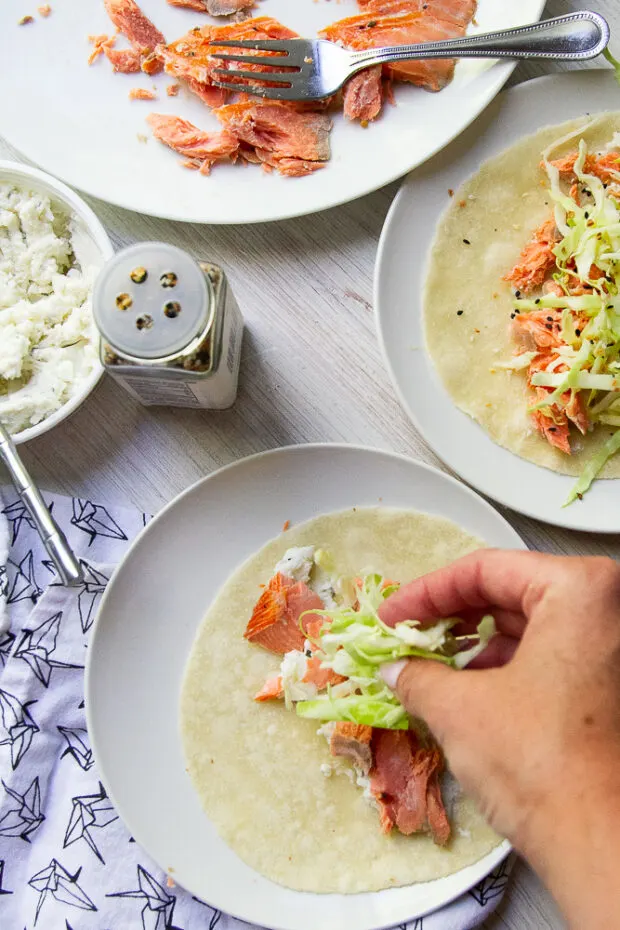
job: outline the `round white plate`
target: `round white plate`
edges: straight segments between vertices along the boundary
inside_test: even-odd
[[[0,126],[7,139],[33,161],[77,188],[122,207],[169,219],[214,223],[240,223],[273,220],[310,213],[343,203],[376,189],[418,165],[456,136],[494,98],[514,66],[474,60],[458,64],[454,83],[437,95],[408,86],[396,88],[397,108],[387,106],[384,118],[367,130],[336,117],[332,140],[332,159],[326,168],[305,179],[286,179],[249,167],[217,165],[209,179],[180,167],[181,157],[151,138],[145,118],[151,111],[177,114],[206,129],[221,127],[198,98],[185,92],[176,98],[168,98],[165,91],[170,76],[116,75],[103,57],[89,68],[87,34],[114,32],[101,0],[55,0],[51,17],[41,20],[30,0],[0,2],[0,83],[11,92],[0,94]],[[359,12],[355,0],[260,0],[256,13],[273,16],[309,38],[330,22]],[[538,20],[545,0],[520,0],[519,4],[479,0],[479,29],[504,28]],[[194,25],[212,21],[208,16],[170,7],[164,0],[141,0],[141,6],[170,41],[179,37]],[[130,87],[158,88],[158,101],[128,101]],[[35,13],[36,21],[24,27],[16,24],[22,15]],[[146,144],[137,136],[150,136]]]
[[[351,895],[297,893],[273,883],[247,867],[219,838],[202,809],[186,772],[178,726],[178,703],[182,674],[194,637],[214,595],[236,567],[280,531],[286,519],[295,524],[326,512],[370,504],[417,509],[446,517],[495,546],[525,548],[517,534],[492,507],[459,482],[431,468],[397,455],[351,446],[311,445],[292,447],[247,458],[200,481],[165,508],[142,532],[116,571],[104,597],[90,643],[86,676],[86,709],[93,752],[111,799],[134,837],[164,869],[174,869],[174,880],[212,906],[252,923],[280,930],[374,930],[401,923],[436,909],[467,890],[501,862],[509,848],[506,842],[475,864],[445,879],[374,893]]]
[[[532,464],[496,444],[477,423],[453,404],[424,347],[422,297],[428,251],[435,226],[448,203],[448,188],[455,189],[487,160],[524,136],[544,127],[590,112],[620,109],[620,91],[611,70],[592,70],[539,78],[511,89],[500,95],[477,121],[430,164],[419,168],[405,181],[390,210],[381,236],[376,265],[374,298],[380,339],[392,380],[408,415],[433,449],[451,469],[484,494],[521,513],[563,527],[594,532],[620,532],[620,481],[597,481],[583,499],[566,508],[561,507],[576,479]]]

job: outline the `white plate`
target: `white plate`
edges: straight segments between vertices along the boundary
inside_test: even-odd
[[[594,532],[620,532],[620,481],[597,481],[583,499],[566,508],[561,506],[576,479],[532,464],[496,444],[477,423],[453,404],[424,348],[422,312],[422,292],[426,271],[426,259],[435,226],[448,202],[447,190],[456,188],[478,169],[481,163],[537,129],[590,112],[620,109],[620,91],[611,70],[596,70],[544,77],[520,85],[500,95],[479,119],[429,165],[421,167],[405,181],[388,214],[380,242],[376,266],[374,299],[380,340],[391,376],[405,410],[432,448],[451,469],[484,494],[517,511],[559,526]]]
[[[349,895],[299,893],[270,882],[244,864],[218,836],[203,812],[186,772],[178,726],[178,702],[182,673],[197,629],[214,595],[237,566],[279,532],[286,519],[295,524],[326,512],[381,502],[386,506],[416,509],[444,516],[497,547],[525,548],[515,531],[487,503],[457,481],[433,469],[400,456],[352,446],[316,445],[292,447],[247,458],[202,480],[171,503],[146,527],[115,573],[102,602],[90,643],[86,676],[86,704],[88,727],[97,764],[114,804],[134,837],[164,869],[173,868],[175,881],[211,905],[252,923],[282,930],[375,930],[423,915],[465,892],[500,862],[510,848],[505,842],[477,863],[445,879],[377,893]]]
[[[0,83],[11,92],[0,94],[0,126],[7,139],[35,162],[81,190],[123,207],[164,218],[207,223],[241,223],[280,219],[318,211],[354,199],[393,180],[425,160],[458,134],[493,98],[512,71],[511,63],[460,62],[454,83],[437,96],[412,87],[397,87],[398,108],[387,107],[383,120],[366,131],[337,117],[332,137],[333,158],[327,167],[307,179],[286,179],[254,169],[224,165],[216,166],[208,179],[178,166],[181,158],[151,138],[146,145],[138,140],[138,134],[150,134],[144,117],[151,111],[179,114],[205,129],[220,126],[199,100],[188,93],[171,99],[164,92],[170,76],[114,75],[108,62],[101,59],[88,69],[88,34],[114,32],[100,0],[55,0],[51,17],[20,27],[16,24],[21,15],[34,13],[32,0],[14,0],[0,3]],[[258,13],[272,15],[303,35],[311,36],[328,23],[358,12],[355,0],[260,0]],[[479,0],[478,22],[485,30],[524,24],[539,18],[545,0],[522,0],[518,3]],[[170,7],[162,0],[140,0],[144,10],[171,41],[198,23],[210,22],[210,17]],[[157,102],[128,101],[128,90],[138,85],[149,89],[155,83],[160,98]]]

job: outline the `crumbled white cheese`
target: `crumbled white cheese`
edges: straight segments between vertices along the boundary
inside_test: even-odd
[[[285,654],[280,667],[280,672],[287,709],[293,702],[309,700],[315,697],[317,693],[316,685],[311,682],[304,682],[303,679],[307,671],[307,656],[302,652],[295,649]]]
[[[317,735],[323,736],[329,744],[335,727],[335,721],[328,721],[320,726],[317,730]]]
[[[327,763],[320,764],[320,770],[322,774],[326,777],[330,777],[333,773],[333,766]]]
[[[280,573],[296,581],[307,583],[314,564],[314,558],[315,546],[309,546],[307,547],[294,547],[287,550],[275,567],[275,573]]]
[[[78,391],[97,365],[96,336],[90,302],[96,268],[80,268],[74,255],[70,216],[44,195],[20,189],[10,182],[0,182],[0,416],[11,433],[16,433],[43,420],[62,406]]]

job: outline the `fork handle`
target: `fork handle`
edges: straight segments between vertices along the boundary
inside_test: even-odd
[[[403,60],[442,58],[477,57],[504,58],[532,58],[566,60],[584,60],[595,57],[603,51],[609,42],[610,30],[607,21],[600,15],[591,11],[581,11],[522,27],[443,41],[367,50],[351,53],[352,73],[374,64]]]

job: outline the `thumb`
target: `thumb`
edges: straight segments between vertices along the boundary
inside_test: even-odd
[[[471,703],[474,672],[453,669],[438,661],[412,658],[387,664],[381,667],[380,674],[388,686],[395,692],[410,716],[421,718],[428,726],[437,740],[442,744],[463,733],[464,722],[468,717],[468,707]]]

